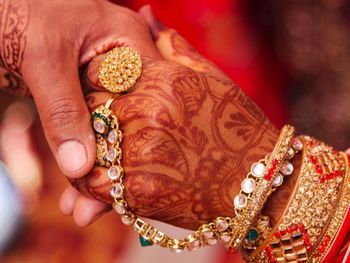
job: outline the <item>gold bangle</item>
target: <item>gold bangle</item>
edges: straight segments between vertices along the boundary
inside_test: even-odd
[[[292,158],[295,154],[294,150],[291,146],[295,130],[293,126],[285,125],[282,129],[278,140],[271,154],[267,155],[264,161],[256,164],[257,165],[264,166],[265,172],[256,175],[253,170],[248,174],[245,180],[250,180],[254,178],[257,190],[247,194],[242,188],[240,193],[233,198],[235,200],[239,198],[246,199],[245,206],[238,206],[236,201],[234,202],[235,206],[234,212],[236,221],[235,227],[232,232],[232,237],[225,248],[230,252],[235,252],[239,249],[247,234],[250,226],[256,221],[268,198],[274,191],[276,187],[281,185],[283,180],[283,175],[289,175],[293,172],[293,168],[292,164],[288,162],[284,162],[286,158]],[[278,179],[281,183],[275,183]]]
[[[121,163],[122,157],[122,151],[121,147],[122,139],[123,138],[118,119],[109,108],[114,99],[110,99],[106,104],[99,107],[92,113],[93,125],[96,134],[97,142],[97,152],[96,163],[101,166],[109,168],[107,173],[112,185],[110,193],[114,200],[113,208],[121,217],[122,222],[127,225],[132,225],[134,229],[140,236],[140,241],[142,246],[157,244],[163,247],[167,247],[173,252],[178,253],[186,248],[191,251],[193,251],[203,246],[216,244],[220,240],[226,243],[232,240],[236,240],[235,235],[244,233],[237,226],[237,222],[241,223],[247,210],[242,208],[236,210],[236,218],[224,217],[217,217],[214,221],[207,224],[203,224],[197,231],[181,240],[171,238],[146,222],[128,210],[128,206],[123,196],[125,189],[123,183],[123,177],[124,171]],[[254,201],[251,196],[255,194],[256,198],[261,198],[266,201],[267,197],[277,187],[281,185],[283,178],[279,173],[280,168],[286,164],[284,174],[291,174],[289,163],[284,163],[285,158],[292,158],[295,152],[290,150],[290,145],[291,139],[294,133],[294,129],[290,126],[286,126],[282,131],[278,142],[273,153],[269,155],[263,160],[257,163],[253,164],[251,171],[246,178],[247,180],[242,182],[242,189],[239,195],[244,195],[244,198],[249,198],[246,203],[248,208],[252,206],[250,204],[260,204],[259,210],[253,211],[260,211],[265,201],[258,200]],[[257,187],[263,187],[264,193],[260,193],[262,190]],[[248,182],[252,183],[255,187],[249,186]],[[244,214],[240,214],[243,210]],[[237,229],[241,231],[237,233]]]
[[[342,187],[349,187],[345,181],[348,181],[347,168],[346,164],[347,160],[343,153],[337,152],[327,145],[307,136],[302,136],[304,150],[300,172],[297,185],[286,209],[279,223],[271,230],[266,234],[267,238],[262,242],[256,250],[250,253],[245,249],[246,260],[254,262],[291,262],[296,260],[318,262],[321,257],[320,252],[326,248],[332,238],[333,235],[325,234],[332,224],[334,216],[331,216],[340,210],[337,205],[339,202],[348,204],[348,199],[341,197]]]

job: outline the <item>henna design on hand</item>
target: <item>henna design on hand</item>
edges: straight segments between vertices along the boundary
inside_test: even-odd
[[[164,61],[152,60],[145,62],[145,69],[134,91],[117,98],[112,108],[119,119],[124,132],[123,151],[123,166],[126,172],[124,183],[126,187],[125,197],[131,209],[137,214],[194,230],[199,225],[220,215],[232,216],[232,196],[239,191],[241,181],[249,170],[252,163],[264,157],[265,154],[271,151],[278,137],[278,132],[258,107],[236,86],[230,81],[212,75],[194,71],[184,66]],[[73,181],[73,185],[83,192],[91,195],[104,202],[111,203],[109,195],[109,181],[106,177],[106,169],[99,168],[94,170],[90,176]],[[87,99],[90,108],[94,108],[105,101],[109,95],[96,92],[90,94]],[[97,83],[91,76],[90,83]]]
[[[30,92],[22,80],[21,72],[23,59],[27,43],[26,31],[29,21],[30,8],[27,0],[20,1],[3,1],[0,5],[0,69],[1,67],[0,76],[1,81],[0,89],[3,89],[15,95],[27,96]]]

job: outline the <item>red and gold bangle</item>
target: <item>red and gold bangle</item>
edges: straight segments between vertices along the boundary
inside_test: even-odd
[[[349,222],[345,219],[349,217],[350,191],[350,180],[349,161],[349,157],[343,152],[343,157],[345,161],[345,166],[346,168],[343,175],[343,185],[341,190],[339,199],[337,203],[337,207],[332,214],[330,221],[327,228],[324,232],[320,242],[315,247],[314,252],[311,257],[315,259],[315,262],[330,262],[332,259],[332,254],[334,254],[334,250],[341,245],[338,240],[342,240],[347,233],[343,233],[342,229],[349,229]]]
[[[254,251],[244,249],[244,254],[247,261],[256,262],[293,262],[297,261],[306,262],[306,261],[319,262],[333,240],[339,226],[340,219],[344,218],[345,208],[349,205],[348,183],[349,177],[347,167],[347,159],[343,153],[334,151],[333,149],[325,144],[307,136],[303,136],[304,150],[302,164],[297,185],[286,209],[280,221],[272,230],[268,229],[265,240],[260,242],[259,246]]]

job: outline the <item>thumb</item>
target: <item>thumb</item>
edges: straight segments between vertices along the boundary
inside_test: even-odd
[[[31,59],[31,61],[37,61],[35,67],[24,68],[24,77],[26,82],[30,88],[39,113],[47,141],[63,173],[69,177],[75,178],[80,177],[88,173],[92,168],[94,164],[95,152],[95,138],[90,123],[90,115],[84,100],[78,73],[78,63],[73,59],[79,56],[74,51],[54,52],[57,54],[65,54],[60,57],[53,57],[48,55],[46,59]],[[57,61],[57,63],[52,62]]]

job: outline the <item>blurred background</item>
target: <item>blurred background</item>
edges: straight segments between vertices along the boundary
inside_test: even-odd
[[[350,67],[350,2],[343,0],[283,0],[178,0],[174,1],[160,0],[114,1],[136,10],[144,4],[150,4],[159,20],[165,24],[176,29],[190,41],[196,49],[213,61],[221,68],[262,108],[276,126],[280,127],[287,122],[294,124],[300,132],[316,136],[340,149],[346,149],[350,144],[350,74],[346,74]],[[107,215],[91,226],[82,229],[76,226],[71,218],[63,216],[58,210],[58,199],[67,182],[60,173],[51,156],[45,142],[38,140],[30,143],[28,131],[36,138],[40,138],[42,133],[33,104],[28,100],[16,98],[0,93],[0,112],[3,117],[0,125],[1,159],[6,161],[6,165],[0,164],[0,263],[83,262],[128,262],[132,263],[159,262],[216,262],[221,263],[240,262],[239,256],[228,256],[223,248],[219,246],[192,253],[185,252],[180,255],[175,255],[163,249],[139,247],[137,235],[119,223],[119,218],[111,213]],[[180,237],[184,235],[182,230],[171,228],[169,231]],[[8,121],[9,116],[14,120],[19,120],[24,124],[19,127]],[[11,156],[7,155],[6,146],[11,143]],[[45,156],[45,160],[40,160],[38,156]],[[162,225],[161,228],[170,228]]]

